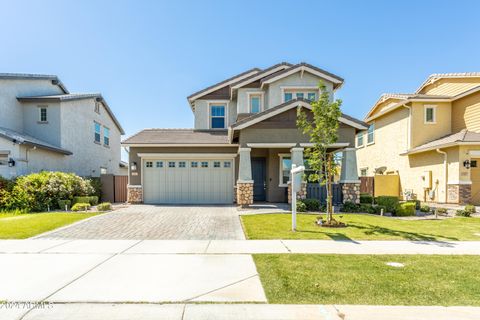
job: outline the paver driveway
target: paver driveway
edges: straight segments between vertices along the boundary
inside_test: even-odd
[[[183,239],[187,240],[196,239],[244,239],[242,228],[236,208],[232,206],[200,206],[196,205],[184,206],[132,205],[107,214],[98,216],[93,218],[39,237],[42,238],[81,239]]]

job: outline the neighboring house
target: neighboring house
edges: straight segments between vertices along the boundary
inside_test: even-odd
[[[304,63],[294,65],[282,63],[263,70],[254,68],[188,96],[188,101],[195,118],[194,129],[146,129],[124,140],[122,144],[129,148],[129,202],[162,203],[234,203],[248,205],[255,201],[286,202],[291,164],[304,165],[303,150],[310,145],[309,138],[298,129],[296,123],[297,107],[310,109],[309,101],[319,99],[319,81],[323,82],[332,95],[343,83],[343,79],[317,67]],[[338,142],[331,146],[331,151],[343,151],[342,183],[344,183],[345,199],[357,200],[359,190],[354,143],[356,131],[366,129],[366,124],[346,115],[341,115]]]
[[[120,141],[124,131],[106,102],[100,94],[71,94],[56,76],[27,74],[0,74],[0,176],[10,178],[42,170],[72,172],[82,176],[98,176],[103,173],[119,174],[121,150]]]
[[[359,174],[363,176],[371,176],[377,173],[398,173],[400,178],[400,196],[413,193],[418,200],[445,203],[469,203],[480,204],[480,73],[454,73],[450,74],[433,74],[412,94],[383,94],[368,113],[365,120],[370,126],[367,131],[359,133],[356,140]]]

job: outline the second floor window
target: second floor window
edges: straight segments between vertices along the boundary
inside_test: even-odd
[[[375,124],[373,123],[368,127],[367,138],[367,144],[369,144],[374,142],[374,138]]]
[[[305,88],[307,89],[287,89],[289,90],[284,92],[284,102],[287,102],[295,98],[296,99],[306,99],[310,101],[315,101],[316,99],[318,90]]]
[[[356,139],[356,143],[357,147],[362,147],[364,143],[363,138],[363,132],[359,132],[361,133],[358,133]]]
[[[211,128],[214,129],[221,129],[225,128],[225,105],[211,105],[210,108]]]
[[[105,146],[109,146],[109,129],[105,127],[104,128],[104,144]]]
[[[436,123],[436,106],[425,106],[424,119],[425,124],[432,124]]]
[[[288,101],[292,100],[292,95],[293,97],[292,93],[288,92],[285,92],[284,95],[284,102],[288,102]]]
[[[48,122],[48,118],[47,107],[40,107],[39,110],[39,122],[44,122],[44,123]]]
[[[260,95],[254,94],[256,95],[250,95],[250,112],[253,113],[257,113],[261,111],[261,95]]]
[[[96,143],[100,143],[101,141],[101,125],[99,123],[95,122],[94,123],[94,140]]]

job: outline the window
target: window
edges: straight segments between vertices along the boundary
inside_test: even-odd
[[[109,129],[105,127],[104,128],[104,144],[105,146],[109,146]]]
[[[367,136],[367,144],[371,144],[374,143],[374,138],[375,124],[373,123],[368,127]]]
[[[356,146],[358,147],[362,147],[364,145],[363,136],[363,132],[359,132],[356,137]]]
[[[168,167],[171,168],[175,168],[175,162],[171,161],[172,162],[168,162]]]
[[[307,100],[312,101],[316,101],[316,94],[313,92],[309,92],[307,95]]]
[[[211,128],[214,129],[221,129],[225,128],[225,105],[211,105],[210,108],[211,124]]]
[[[220,168],[221,167],[220,162],[221,161],[214,161],[214,168]]]
[[[39,122],[43,123],[47,123],[48,122],[47,107],[39,107]]]
[[[94,123],[94,140],[96,143],[100,143],[101,139],[101,125],[99,123],[95,122]]]
[[[98,102],[95,103],[94,111],[99,114],[100,114],[100,103]]]
[[[436,106],[427,106],[426,104],[424,111],[424,123],[427,124],[435,124],[436,122]]]
[[[280,169],[279,186],[283,187],[287,186],[287,182],[290,181],[290,172],[292,163],[291,162],[291,156],[289,155],[280,155]]]
[[[194,161],[191,162],[191,167],[193,168],[197,168],[198,166],[198,162]]]
[[[7,166],[8,164],[8,154],[3,153],[1,154],[0,155],[0,166]]]
[[[361,176],[367,176],[368,172],[368,168],[361,168],[360,173]]]
[[[284,93],[284,102],[288,102],[288,101],[292,100],[292,93],[286,93],[288,92]]]
[[[225,161],[224,164],[224,168],[230,168],[231,166],[231,162],[229,161]]]
[[[153,166],[153,162],[151,161],[147,161],[146,164],[147,169],[148,168],[152,168]]]
[[[186,166],[186,162],[184,161],[180,161],[179,164],[179,168],[185,168]]]
[[[201,162],[201,167],[203,168],[207,168],[208,166],[208,162]]]
[[[304,97],[304,93],[297,92],[296,94],[296,98],[299,99],[303,99]]]
[[[100,174],[104,175],[107,174],[107,168],[101,167],[100,170]]]
[[[163,161],[157,161],[156,164],[157,169],[158,168],[162,168],[163,166]]]
[[[257,113],[261,111],[261,97],[263,97],[259,94],[253,94],[251,95],[250,96],[250,112],[253,113]]]

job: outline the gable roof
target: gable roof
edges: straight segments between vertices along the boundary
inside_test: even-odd
[[[273,74],[261,80],[262,85],[271,83],[283,78],[300,71],[306,71],[331,82],[334,84],[334,89],[338,89],[343,83],[344,79],[338,76],[317,67],[304,62],[302,62],[275,74]]]
[[[254,114],[243,119],[230,126],[229,131],[229,136],[231,139],[233,131],[243,129],[253,125],[264,120],[291,109],[298,107],[304,107],[311,110],[311,106],[308,100],[302,99],[294,99],[289,101],[272,108],[266,110],[259,113]],[[360,130],[366,130],[369,125],[355,118],[342,113],[341,118],[340,116],[339,121]]]
[[[158,128],[156,129],[145,129],[122,141],[122,145],[150,146],[155,145],[164,146],[169,145],[200,146],[226,146],[230,145],[227,136],[227,130],[216,131],[212,131],[188,129],[164,129]]]
[[[51,80],[53,85],[55,85],[59,86],[62,91],[66,94],[70,93],[69,92],[65,85],[64,85],[56,75],[37,74],[17,73],[0,73],[0,79],[23,80]]]
[[[464,72],[462,73],[441,73],[431,74],[420,86],[416,91],[416,93],[420,93],[425,87],[441,79],[448,78],[473,78],[480,77],[480,72]]]
[[[451,147],[452,146],[464,144],[480,144],[480,133],[469,131],[464,129],[462,131],[442,137],[411,149],[403,154],[411,154],[429,151],[439,148]]]
[[[272,66],[259,72],[239,81],[236,82],[230,85],[232,90],[237,89],[241,87],[251,83],[259,80],[277,72],[290,68],[293,65],[287,62],[282,62],[280,63]]]
[[[72,152],[62,148],[56,146],[49,143],[33,137],[29,135],[25,134],[6,128],[0,127],[0,136],[11,141],[15,143],[28,145],[46,150],[51,151],[65,155],[72,155]]]
[[[200,98],[205,95],[212,92],[243,79],[244,79],[261,71],[261,69],[257,68],[253,68],[244,72],[222,81],[215,84],[206,88],[196,92],[187,97],[188,102],[189,101],[190,105],[192,105],[193,101]]]
[[[53,95],[29,96],[17,97],[17,100],[23,102],[53,102],[70,101],[86,99],[94,99],[98,102],[102,102],[107,112],[119,130],[122,135],[125,133],[117,118],[115,116],[113,112],[103,97],[100,93],[83,93],[85,94],[77,93],[69,93],[71,94]]]

